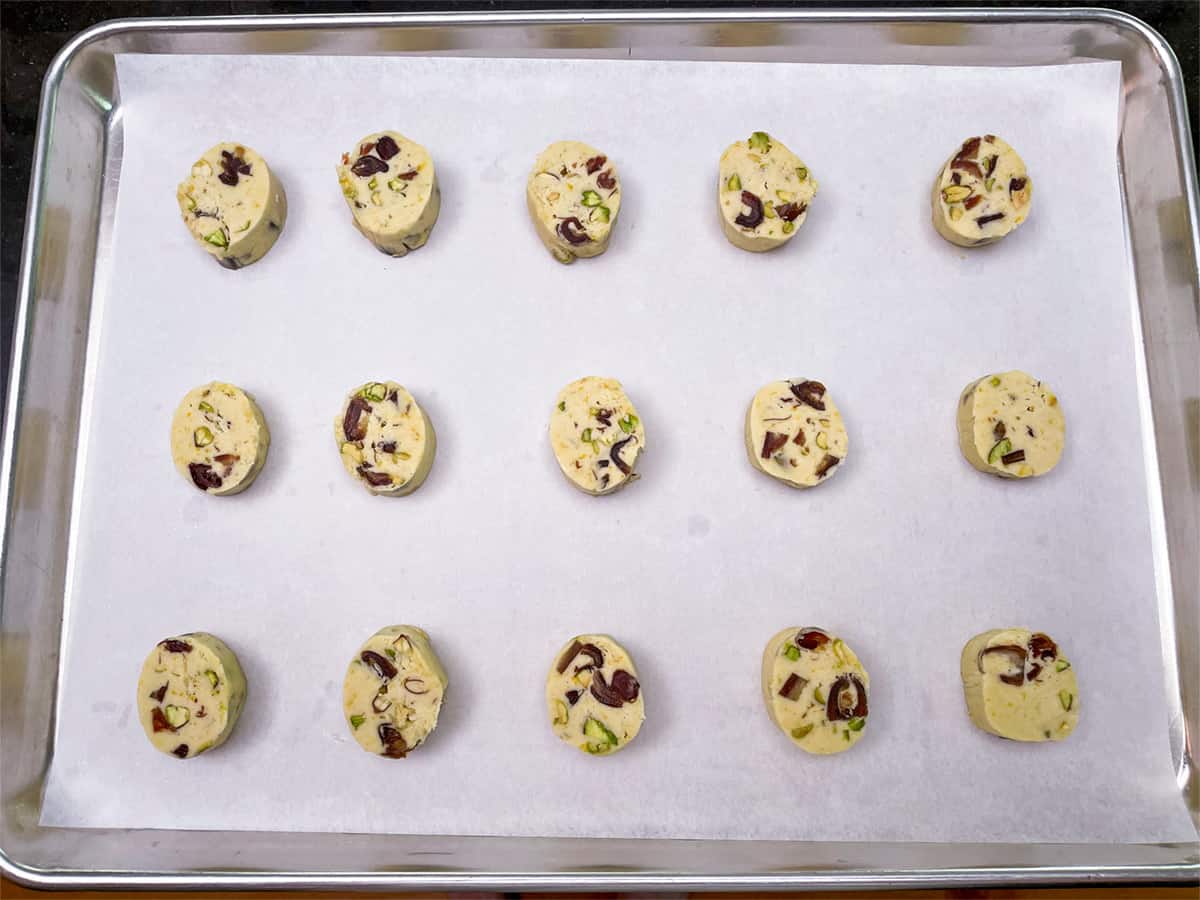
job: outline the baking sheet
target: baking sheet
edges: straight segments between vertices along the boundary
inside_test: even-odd
[[[1141,440],[1131,284],[1116,166],[1119,64],[997,69],[580,61],[119,56],[124,147],[107,304],[95,310],[55,753],[42,812],[47,825],[591,836],[958,841],[1152,841],[1196,839],[1171,771]],[[956,662],[963,642],[979,629],[1023,623],[1058,637],[1078,669],[1085,706],[1077,734],[1060,746],[1011,745],[975,731],[964,714]],[[768,636],[787,625],[820,624],[846,637],[872,673],[871,733],[851,752],[831,760],[804,756],[773,728],[760,705],[758,657]],[[212,629],[237,649],[251,684],[247,709],[229,745],[186,764],[150,750],[132,702],[140,660],[164,634]],[[342,723],[339,688],[346,663],[371,631],[399,621],[427,627],[452,677],[441,726],[423,749],[400,764],[362,754]],[[231,136],[262,151],[288,187],[290,214],[283,237],[264,262],[232,274],[206,260],[177,221],[173,187],[206,145]],[[1019,485],[979,476],[958,455],[952,418],[959,389],[978,374],[1013,367],[1029,369],[1055,386],[1069,421],[1068,453],[1054,476]],[[443,189],[443,214],[428,246],[403,260],[384,259],[351,228],[332,166],[360,135],[394,124],[432,150]],[[542,681],[561,640],[588,629],[616,634],[637,660],[650,716],[637,742],[614,758],[593,760],[557,742],[545,721]],[[620,165],[626,193],[614,243],[603,258],[561,268],[541,249],[523,212],[523,178],[543,145],[569,135],[595,143]],[[802,156],[822,185],[804,230],[785,250],[759,257],[736,250],[721,236],[711,198],[719,151],[758,127],[770,130]],[[439,430],[439,455],[429,482],[408,499],[371,498],[343,474],[330,430],[344,392],[370,378],[397,378],[422,400]],[[761,382],[794,375],[825,380],[847,419],[852,448],[844,470],[818,491],[795,493],[750,470],[740,439],[745,405]],[[928,181],[961,138],[984,130],[1011,139],[1037,179],[1034,215],[1013,239],[973,254],[944,243],[928,225]],[[274,433],[269,464],[248,494],[222,500],[201,496],[177,478],[166,445],[172,407],[189,387],[214,377],[234,381],[256,394]],[[640,483],[612,498],[587,498],[561,480],[543,432],[559,386],[589,372],[622,378],[648,429]]]

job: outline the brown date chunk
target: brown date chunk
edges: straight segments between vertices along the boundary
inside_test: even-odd
[[[856,675],[850,674],[839,677],[832,686],[829,692],[826,711],[828,719],[832,721],[866,717],[868,713],[867,693],[865,687]]]
[[[1057,645],[1050,637],[1043,633],[1036,633],[1031,636],[1029,643],[1029,652],[1034,656],[1046,660],[1053,660],[1057,658]]]
[[[996,441],[998,441],[1004,438],[1006,434],[1006,427],[1003,421],[998,421],[993,429],[993,436]]]
[[[558,224],[557,229],[558,233],[569,243],[573,245],[577,245],[592,241],[590,237],[586,232],[585,228],[577,217],[569,217],[564,219]]]
[[[343,431],[347,441],[359,441],[365,438],[367,430],[366,422],[361,419],[363,415],[372,412],[372,408],[362,397],[354,396],[348,405],[343,422]]]
[[[1002,213],[996,213],[980,217],[976,219],[978,226],[982,229],[989,223],[1004,218],[1006,214]]]
[[[172,726],[168,723],[162,710],[160,707],[155,707],[152,711],[152,729],[154,733],[158,733],[162,731],[173,731]]]
[[[969,158],[977,155],[981,141],[981,137],[973,137],[964,142],[956,158]]]
[[[378,139],[375,149],[375,151],[381,159],[385,161],[390,159],[400,152],[399,148],[394,139],[389,136],[385,135]]]
[[[798,700],[807,684],[808,681],[795,673],[791,673],[780,689],[779,695],[789,700],[794,701]]]
[[[747,228],[755,228],[764,220],[764,213],[762,201],[751,192],[743,190],[741,194],[741,203],[749,209],[749,213],[741,212],[735,219],[735,224]]]
[[[425,685],[424,679],[416,676],[409,676],[403,680],[402,684],[406,691],[415,695],[422,695],[428,693],[429,689]]]
[[[190,653],[193,649],[192,644],[184,640],[172,638],[161,641],[159,645],[169,652],[178,653]]]
[[[364,465],[359,465],[356,470],[360,477],[369,484],[373,486],[386,486],[391,484],[392,480],[391,476],[384,472],[376,471],[369,469]]]
[[[984,655],[997,654],[1002,655],[1008,660],[1011,669],[1017,670],[1002,673],[998,676],[1002,682],[1015,686],[1019,686],[1024,683],[1024,668],[1027,657],[1026,648],[1015,645],[999,645],[981,650],[976,661],[980,672],[984,672],[983,659]]]
[[[223,482],[222,478],[212,470],[211,466],[205,463],[190,463],[188,467],[190,476],[197,487],[202,490],[207,490],[220,488]]]
[[[628,702],[633,702],[637,698],[640,686],[636,678],[624,670],[618,670],[614,672],[611,685],[606,681],[602,672],[597,669],[590,685],[590,692],[601,703],[607,706],[618,708]]]
[[[613,177],[610,170],[606,170],[597,176],[597,183],[600,188],[607,190],[613,190],[616,186],[616,181]]]
[[[172,750],[172,754],[182,759],[187,757],[189,753],[189,746],[186,744],[180,744]]]
[[[796,637],[795,642],[799,648],[807,650],[818,650],[831,640],[825,632],[815,629],[811,629],[800,633]]]
[[[788,435],[769,431],[765,433],[763,445],[761,453],[761,458],[768,459],[788,442]]]
[[[581,695],[580,690],[570,690],[566,692],[565,696],[569,704],[573,706],[577,703]]]
[[[820,411],[825,411],[826,407],[822,399],[826,392],[825,386],[821,382],[807,380],[797,384],[791,384],[790,389],[792,393],[799,402]]]
[[[806,203],[792,201],[776,208],[776,212],[780,219],[786,222],[791,222],[804,213],[807,207]]]
[[[160,688],[150,693],[149,697],[160,703],[164,700],[166,692],[168,688],[168,684],[164,683]]]
[[[373,175],[387,172],[389,168],[388,164],[379,158],[367,155],[363,155],[350,167],[353,174],[359,177],[369,177]]]
[[[586,162],[586,169],[588,175],[593,174],[604,166],[607,160],[607,157],[603,155],[600,155],[590,158]]]
[[[375,651],[365,650],[361,654],[360,659],[373,670],[378,677],[385,680],[389,680],[398,674],[398,669],[385,657]]]
[[[391,758],[405,758],[409,748],[399,729],[389,723],[381,723],[378,728],[378,734],[383,745],[381,755]]]
[[[968,198],[964,203],[964,208],[968,210],[972,209],[981,203],[983,199],[982,195],[975,195]]]
[[[598,646],[591,643],[581,645],[579,652],[589,657],[592,661],[592,666],[598,668],[602,666],[604,658],[603,653]]]
[[[381,442],[379,446],[379,451],[386,453],[395,453],[397,448],[396,442],[392,441]]]
[[[1010,192],[1016,192],[1021,190],[1026,186],[1027,180],[1025,177],[1015,177],[1010,180],[1010,184],[1009,186]]]
[[[563,674],[572,661],[578,654],[582,648],[582,644],[576,639],[567,649],[560,658],[555,668],[559,674]]]
[[[635,440],[635,434],[613,444],[610,450],[610,459],[623,474],[629,476],[632,472],[631,467],[622,459],[620,454],[625,445]]]
[[[816,468],[814,473],[818,478],[823,477],[829,473],[832,469],[840,463],[841,458],[826,453],[826,455]]]
[[[984,177],[979,167],[975,162],[968,160],[957,158],[952,162],[951,167],[955,169],[961,169],[969,172],[980,178]]]
[[[1001,460],[1004,465],[1009,465],[1016,462],[1020,462],[1025,460],[1025,453],[1024,449],[1018,449],[1002,456]]]

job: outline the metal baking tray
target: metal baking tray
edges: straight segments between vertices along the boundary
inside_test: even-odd
[[[947,65],[1038,65],[1115,59],[1123,64],[1123,106],[1119,155],[1151,401],[1146,463],[1161,490],[1150,492],[1160,622],[1171,709],[1170,738],[1178,782],[1194,818],[1200,820],[1200,783],[1193,760],[1200,722],[1200,216],[1180,68],[1170,48],[1157,33],[1129,15],[1103,10],[914,10],[873,11],[574,12],[227,17],[116,21],[97,26],[72,39],[50,67],[43,89],[24,242],[0,481],[4,509],[0,640],[0,870],[19,883],[48,888],[256,888],[578,890],[789,889],[1196,881],[1200,876],[1200,844],[964,844],[532,839],[289,833],[58,829],[38,825],[43,779],[52,755],[64,589],[77,491],[72,472],[82,402],[90,309],[104,285],[123,138],[115,53],[431,55],[618,58]]]

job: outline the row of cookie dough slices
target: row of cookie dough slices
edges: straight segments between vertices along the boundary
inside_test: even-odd
[[[264,257],[274,244],[286,223],[287,201],[282,184],[259,154],[242,144],[222,142],[204,153],[178,188],[177,199],[184,222],[202,248],[226,268],[239,269]],[[392,130],[364,136],[354,151],[343,153],[336,175],[356,228],[380,251],[397,258],[426,244],[436,223],[442,201],[433,161],[425,147]],[[719,158],[717,205],[724,234],[733,245],[752,252],[772,251],[789,241],[804,223],[819,185],[806,164],[776,137],[761,131],[729,146]],[[604,152],[579,141],[562,141],[551,144],[536,159],[526,184],[527,207],[539,238],[554,258],[564,264],[605,252],[621,207],[621,185],[616,166]],[[1004,140],[990,134],[968,138],[944,165],[934,182],[931,202],[934,227],[946,240],[971,248],[1000,240],[1023,222],[1029,213],[1033,184],[1019,155]]]
[[[1021,629],[996,629],[974,636],[963,649],[960,664],[968,715],[979,728],[1001,737],[1028,742],[1066,739],[1077,724],[1080,706],[1074,669],[1050,636]],[[761,684],[765,706],[772,722],[800,748],[818,756],[839,753],[855,745],[864,735],[869,716],[869,677],[861,661],[843,640],[819,628],[789,627],[770,638],[762,657]],[[231,734],[247,699],[247,681],[235,654],[221,639],[198,631],[161,640],[145,660],[137,688],[138,716],[153,747],[182,759],[193,757],[222,744]],[[449,679],[424,630],[407,624],[382,628],[364,643],[348,666],[343,685],[343,712],[349,731],[365,752],[400,759],[424,743],[436,727]],[[552,730],[560,739],[591,755],[607,755],[622,749],[635,739],[645,718],[644,695],[630,654],[608,634],[585,634],[572,637],[555,656],[546,681],[545,696]]]
[[[1043,475],[1057,465],[1065,442],[1065,419],[1056,397],[1046,384],[1020,371],[980,377],[963,390],[957,413],[959,444],[966,459],[979,470],[1011,479]],[[418,488],[432,469],[437,437],[428,415],[402,385],[389,381],[366,383],[348,394],[332,426],[339,454],[347,472],[374,495],[403,496]],[[754,468],[793,487],[811,487],[822,483],[838,471],[848,452],[848,435],[840,412],[822,383],[807,379],[772,381],[754,394],[745,421],[746,450]],[[550,418],[549,438],[556,461],[570,484],[591,495],[609,494],[637,479],[636,466],[646,443],[645,427],[618,380],[589,376],[574,381],[560,391]],[[265,464],[271,438],[264,416],[256,403],[242,388],[215,381],[189,391],[175,412],[171,430],[171,450],[177,470],[198,489],[214,495],[235,494],[247,488]]]

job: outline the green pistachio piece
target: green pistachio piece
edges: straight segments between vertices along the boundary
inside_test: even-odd
[[[169,725],[174,729],[178,729],[187,723],[190,718],[190,711],[185,707],[173,705],[167,705],[164,709],[164,715]]]
[[[364,397],[369,400],[376,402],[381,402],[386,398],[387,392],[387,388],[385,384],[379,383],[370,383],[364,387],[362,392]]]
[[[775,218],[778,216],[774,206],[774,202],[768,200],[764,205],[763,211],[766,218]]]
[[[610,221],[611,215],[611,210],[607,207],[602,205],[595,208],[595,217],[601,221],[606,223]]]
[[[995,183],[995,178],[988,178],[985,183],[985,191],[990,192],[992,191]]]
[[[850,742],[850,731],[847,729],[842,732],[843,738],[846,742]]]
[[[813,723],[807,723],[807,724],[791,729],[791,737],[796,740],[799,740],[805,737],[812,732],[814,725]]]
[[[1012,444],[1010,439],[1004,438],[996,443],[989,452],[987,459],[988,463],[993,465],[999,463],[1002,459],[1002,457],[1012,451]]]
[[[589,427],[584,429],[581,435],[581,441],[584,443],[592,443],[592,429]]]
[[[800,656],[799,648],[794,645],[788,644],[784,650],[784,655],[790,660],[795,661],[799,660]]]
[[[218,675],[213,670],[209,669],[204,672],[205,675],[209,682],[212,689],[216,691],[219,681]]]
[[[378,186],[377,177],[372,177],[367,184],[368,189],[372,191],[376,190]]]
[[[591,443],[592,448],[594,453],[598,456],[600,455],[600,442],[597,440],[593,440]]]
[[[395,649],[391,647],[388,647],[384,649],[386,654],[390,659],[395,660],[397,656]]]
[[[206,426],[202,426],[194,430],[194,444],[197,448],[207,446],[213,442],[214,438],[212,431]]]
[[[807,180],[808,176],[808,169],[802,166],[795,169],[796,177],[797,175],[798,180],[803,181]]]
[[[740,191],[742,187],[740,177],[735,172],[727,179],[726,186],[729,191]]]
[[[228,248],[228,240],[223,230],[219,229],[203,237],[204,241],[221,248]]]
[[[565,401],[560,401],[557,407],[559,411],[565,411]]]
[[[1056,663],[1056,672],[1062,672],[1070,668],[1070,662],[1064,659],[1059,659]]]
[[[239,228],[235,230],[239,233],[247,231],[250,227],[251,223],[251,220],[248,220]]]
[[[972,190],[969,186],[963,185],[950,185],[942,189],[941,193],[944,201],[949,204],[959,202],[968,198],[971,194]]]
[[[398,451],[396,455],[397,455],[399,459],[406,460],[411,459],[411,454],[405,451]]]
[[[631,412],[628,416],[629,421],[632,429],[635,429],[639,426],[640,422],[639,418]]]
[[[627,417],[618,420],[618,425],[622,432],[629,434],[632,430],[632,425]]]
[[[1065,712],[1071,710],[1074,698],[1072,693],[1066,690],[1061,690],[1058,695],[1060,702]]]
[[[846,646],[843,640],[839,638],[835,638],[831,646],[832,651],[840,666],[847,665]]]
[[[860,731],[864,728],[866,722],[865,718],[859,717],[854,717],[848,723],[848,730],[857,732]]]
[[[1001,383],[1001,379],[997,376],[992,376],[989,380],[989,384],[994,387],[998,387]]]
[[[404,182],[398,178],[394,178],[387,181],[388,188],[395,192],[399,192],[403,190],[404,186]]]
[[[195,199],[190,195],[185,195],[186,205],[186,209],[190,211],[195,209],[197,205]]]
[[[592,208],[600,206],[602,202],[602,198],[596,191],[590,190],[585,190],[582,194],[581,202],[585,207]]]
[[[826,697],[819,686],[814,689],[814,698],[817,702],[822,704],[826,702]]]
[[[215,411],[212,405],[205,401],[199,401],[198,407],[202,412],[211,413]]]
[[[566,724],[568,720],[568,709],[565,703],[560,700],[555,700],[555,711],[554,724]]]
[[[351,716],[349,720],[352,728],[356,729],[362,725],[365,721],[365,715],[356,714]]]
[[[789,234],[795,231],[795,222],[784,222],[782,226],[782,230],[784,234]]]
[[[760,131],[755,131],[748,140],[748,145],[751,149],[765,153],[770,151],[771,145],[769,136],[766,132]]]
[[[617,746],[618,740],[614,733],[598,720],[590,717],[584,722],[584,736],[590,739],[588,745],[588,752],[597,753],[607,752],[611,747]]]

